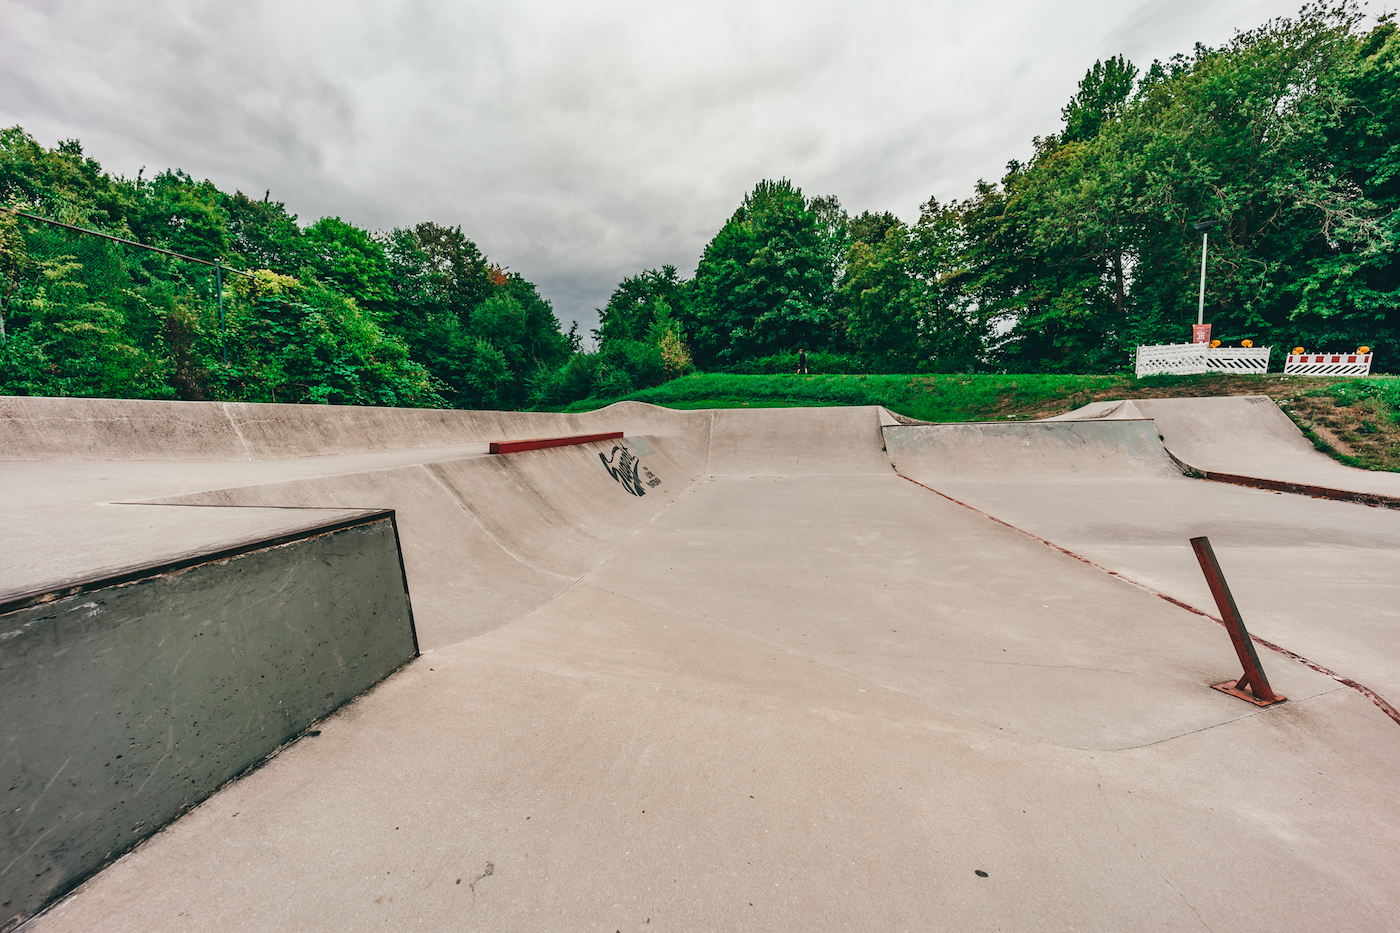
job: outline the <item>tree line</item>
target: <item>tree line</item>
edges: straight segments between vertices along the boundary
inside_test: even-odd
[[[48,150],[17,127],[0,131],[0,206],[0,259],[0,394],[72,395],[510,409],[526,405],[536,376],[560,368],[579,347],[577,335],[562,332],[550,305],[529,281],[490,262],[460,228],[427,222],[376,234],[332,216],[302,227],[282,202],[227,192],[178,170],[128,179],[107,173],[72,140]],[[219,318],[217,281],[211,268],[34,221],[14,211],[46,217],[251,273],[225,275],[223,319]]]
[[[1306,6],[1296,17],[1276,19],[1217,48],[1202,47],[1141,70],[1121,56],[1093,63],[1064,107],[1061,132],[1033,140],[1033,155],[959,201],[927,200],[910,224],[887,212],[848,216],[833,198],[807,197],[788,180],[760,182],[705,248],[693,279],[683,279],[669,266],[625,279],[599,316],[600,369],[616,383],[641,334],[656,324],[677,330],[701,369],[792,372],[794,351],[804,347],[826,371],[1103,373],[1122,370],[1136,345],[1186,342],[1195,319],[1201,243],[1195,222],[1215,220],[1207,268],[1206,317],[1222,341],[1329,349],[1373,346],[1381,365],[1393,365],[1400,342],[1400,38],[1389,15],[1367,29],[1355,4]]]
[[[1194,319],[1201,244],[1194,223],[1213,220],[1205,312],[1221,340],[1324,349],[1371,345],[1385,367],[1400,349],[1400,39],[1391,16],[1366,25],[1356,4],[1313,5],[1211,47],[1139,68],[1121,56],[1093,63],[1064,107],[1060,132],[1032,140],[1032,155],[958,201],[927,200],[909,223],[888,211],[848,214],[834,197],[810,197],[789,179],[759,181],[707,245],[689,279],[671,265],[626,277],[600,311],[595,348],[585,351],[576,330],[563,333],[550,305],[525,278],[491,263],[461,229],[428,222],[376,234],[331,216],[302,227],[280,202],[224,192],[176,170],[128,180],[105,172],[72,141],[47,150],[18,128],[0,131],[0,203],[253,272],[230,280],[221,328],[208,269],[0,213],[0,393],[515,408],[615,397],[693,371],[792,372],[798,349],[807,350],[813,372],[1112,372],[1125,368],[1137,344],[1185,342]]]

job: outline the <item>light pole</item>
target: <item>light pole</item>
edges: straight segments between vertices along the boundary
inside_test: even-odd
[[[1209,231],[1219,225],[1217,220],[1204,220],[1195,223],[1194,228],[1202,233],[1203,238],[1202,243],[1201,269],[1198,306],[1198,317],[1197,326],[1204,325],[1204,303],[1206,276],[1206,265]]]

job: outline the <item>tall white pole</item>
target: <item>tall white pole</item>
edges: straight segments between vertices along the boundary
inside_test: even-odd
[[[1198,326],[1204,323],[1203,315],[1206,278],[1206,266],[1208,235],[1208,230],[1203,232],[1201,269],[1198,310]]]

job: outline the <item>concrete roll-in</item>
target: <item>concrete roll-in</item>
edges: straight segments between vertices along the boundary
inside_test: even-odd
[[[1400,624],[1400,579],[1393,570],[1400,547],[1400,517],[1396,511],[1189,477],[1167,456],[1169,449],[1156,441],[1160,420],[1141,420],[1138,415],[1162,411],[1141,400],[1098,403],[1076,412],[1086,420],[884,428],[891,456],[900,473],[974,509],[1208,615],[1217,614],[1210,594],[1186,541],[1207,534],[1216,545],[1254,633],[1360,683],[1394,706],[1400,699],[1400,656],[1393,633]],[[1187,405],[1185,411],[1224,410],[1287,420],[1275,407],[1240,399],[1163,400],[1224,404]],[[1337,465],[1309,448],[1302,452],[1345,474],[1369,474]],[[1209,429],[1216,451],[1228,450],[1229,438]],[[1270,431],[1242,432],[1247,450]]]
[[[433,649],[484,633],[519,616],[558,593],[612,552],[640,527],[660,513],[695,477],[684,439],[673,457],[670,438],[656,435],[499,456],[432,457],[422,463],[381,470],[358,469],[278,483],[260,483],[213,489],[150,501],[164,505],[294,509],[376,507],[394,509],[398,515],[406,569],[414,597],[422,645]],[[635,462],[638,486],[632,490],[608,469],[626,450]]]
[[[619,403],[598,411],[576,414],[418,409],[376,407],[0,396],[0,461],[217,461],[278,460],[487,443],[493,441],[582,433],[596,424],[643,434],[648,426],[694,431],[710,422],[707,413],[672,412],[636,403]]]

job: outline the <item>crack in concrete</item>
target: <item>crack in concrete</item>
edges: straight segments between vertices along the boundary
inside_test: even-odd
[[[1144,865],[1164,883],[1192,912],[1202,927],[1210,933],[1214,933],[1214,930],[1191,901],[1170,880],[1157,866],[1147,859],[1146,855],[1138,845],[1134,837],[1123,831],[1113,807],[1102,786],[1102,774],[1091,759],[1090,764],[1100,779],[1095,783],[1100,797],[1118,835],[1127,841]]]

